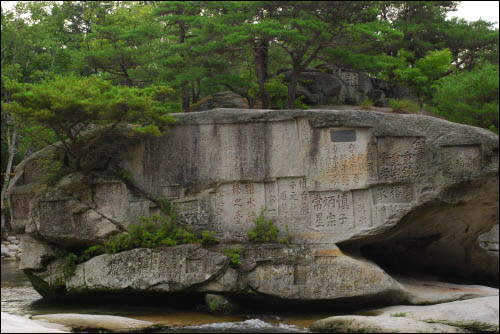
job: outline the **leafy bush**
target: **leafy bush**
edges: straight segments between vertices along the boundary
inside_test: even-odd
[[[233,248],[227,248],[223,250],[224,254],[230,259],[230,266],[234,268],[235,268],[241,265],[241,260],[240,260],[243,249],[241,246],[237,246]]]
[[[436,93],[434,95],[430,109],[435,114],[442,116],[451,121],[485,128],[497,133],[499,132],[499,65],[486,63],[475,68],[471,71],[464,71],[450,75],[440,80]]]
[[[275,109],[286,109],[287,107],[288,89],[287,85],[283,83],[284,75],[280,75],[272,78],[267,81],[264,85],[265,89],[268,94],[269,98],[269,102],[270,108]],[[295,108],[300,109],[308,109],[309,107],[298,97],[295,101]]]
[[[69,253],[66,257],[66,262],[64,266],[63,267],[63,273],[65,278],[69,278],[70,277],[74,274],[76,267],[76,266],[79,262],[79,256],[74,253]]]
[[[278,234],[278,229],[274,223],[271,219],[267,219],[264,215],[264,210],[262,210],[259,216],[253,220],[255,226],[249,230],[247,235],[249,241],[258,243],[271,242],[275,242]]]
[[[110,237],[103,245],[95,245],[88,248],[79,255],[73,253],[69,253],[63,249],[57,248],[55,252],[55,257],[66,260],[63,270],[65,278],[70,277],[74,272],[77,265],[87,261],[93,257],[106,253],[113,254],[136,248],[154,248],[160,246],[172,246],[191,243],[201,243],[205,245],[215,244],[219,242],[215,237],[215,232],[206,230],[202,231],[201,237],[197,237],[192,233],[183,229],[176,224],[177,215],[173,206],[166,199],[158,199],[158,203],[164,215],[153,215],[151,218],[139,217],[139,223],[130,225],[129,233],[122,233],[118,235]]]
[[[419,106],[412,101],[408,99],[392,99],[390,102],[393,111],[398,112],[404,111],[407,112],[411,113],[415,113],[419,111]]]
[[[203,230],[201,234],[201,237],[200,242],[204,245],[211,245],[216,244],[220,241],[215,238],[215,236],[216,232],[214,231]]]
[[[104,244],[104,252],[111,254],[136,248],[154,248],[162,245],[169,246],[173,246],[183,244],[201,242],[194,234],[179,227],[175,224],[170,216],[154,215],[150,218],[140,217],[140,223],[131,225],[129,233],[123,233],[117,236],[111,238]]]
[[[368,109],[374,106],[374,102],[370,99],[366,99],[364,100],[360,103],[360,107],[363,109]]]

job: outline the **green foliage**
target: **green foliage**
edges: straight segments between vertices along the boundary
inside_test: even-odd
[[[120,178],[125,181],[130,181],[128,182],[132,181],[132,177],[130,173],[123,169],[121,169],[119,173]]]
[[[236,268],[241,265],[241,256],[243,249],[240,245],[232,248],[225,248],[223,251],[225,255],[229,258],[231,267]]]
[[[74,273],[79,260],[79,257],[74,253],[69,253],[66,257],[66,261],[63,267],[63,273],[65,278],[67,278],[71,277]]]
[[[64,249],[59,247],[55,247],[54,250],[54,257],[57,259],[65,259],[68,254],[68,252]]]
[[[259,216],[255,218],[253,222],[254,222],[255,226],[250,229],[247,234],[248,240],[257,243],[273,242],[276,241],[278,234],[278,229],[272,220],[265,217],[264,214],[264,210],[262,210]]]
[[[399,313],[395,313],[391,314],[391,317],[406,317],[406,313],[405,312],[401,312]]]
[[[439,85],[433,99],[430,107],[431,111],[452,121],[485,128],[497,133],[499,130],[499,65],[486,63],[477,67],[473,70],[456,73],[446,77],[439,81]]]
[[[281,75],[280,77],[276,77],[271,79],[264,84],[265,89],[267,92],[269,97],[270,107],[274,109],[286,109],[286,101],[288,89],[286,85],[282,82],[283,78]]]
[[[451,53],[449,49],[430,51],[424,57],[414,61],[414,54],[405,50],[400,50],[398,57],[404,60],[405,65],[393,71],[397,82],[409,85],[418,96],[422,99],[428,99],[432,94],[436,88],[437,80],[444,76],[451,68]],[[415,66],[410,66],[413,62]]]
[[[374,106],[374,102],[370,99],[366,99],[364,100],[360,103],[360,107],[363,109],[369,109]]]
[[[292,234],[289,231],[288,225],[286,225],[286,235],[285,237],[280,239],[279,242],[280,243],[287,245],[289,247],[291,243],[292,238]]]
[[[393,111],[398,112],[405,111],[403,112],[415,113],[419,111],[419,108],[417,104],[416,104],[412,101],[408,99],[391,99],[390,101],[391,107]]]
[[[161,135],[166,125],[172,121],[167,109],[160,102],[154,99],[161,97],[161,89],[144,89],[114,86],[110,83],[96,76],[84,78],[71,75],[67,76],[56,76],[52,79],[47,79],[38,84],[23,84],[13,81],[6,82],[6,86],[12,93],[10,102],[2,102],[2,106],[20,122],[28,122],[51,129],[58,139],[62,141],[67,155],[74,163],[76,169],[81,170],[80,160],[87,156],[94,146],[120,123],[128,122],[141,125],[134,130],[143,134],[155,136]],[[94,139],[88,141],[80,140],[81,129],[90,124],[98,124],[104,126]]]
[[[92,258],[93,257],[100,255],[104,253],[104,249],[103,246],[99,245],[95,245],[86,249],[79,258],[79,263],[85,262]]]
[[[51,187],[55,186],[59,180],[60,180],[65,176],[69,174],[75,170],[69,166],[64,166],[62,161],[58,158],[56,153],[52,151],[45,157],[38,159],[38,163],[40,164],[40,168],[44,170],[45,174],[44,178],[43,183]]]
[[[219,239],[218,241],[215,237],[216,232],[214,231],[203,230],[201,234],[201,237],[200,242],[204,245],[211,245],[219,243]]]
[[[122,233],[111,237],[102,245],[95,245],[88,248],[79,255],[72,253],[68,253],[65,249],[57,248],[54,256],[59,259],[65,259],[66,261],[63,270],[65,277],[70,277],[75,271],[76,265],[85,262],[94,257],[105,253],[109,254],[113,254],[137,248],[154,248],[160,246],[172,246],[191,243],[200,243],[204,245],[212,245],[219,242],[215,237],[215,232],[206,230],[202,231],[200,238],[182,228],[177,225],[177,216],[174,208],[165,198],[159,198],[158,201],[164,214],[160,215],[153,215],[151,218],[139,217],[139,223],[130,225],[128,233]]]
[[[104,248],[105,252],[111,254],[136,248],[154,248],[162,245],[167,246],[173,246],[183,244],[200,242],[193,233],[187,231],[177,226],[169,216],[154,215],[150,218],[141,217],[139,224],[131,224],[129,233],[123,233],[117,236],[111,238],[105,243]]]

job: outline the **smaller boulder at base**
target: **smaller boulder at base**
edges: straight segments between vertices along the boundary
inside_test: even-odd
[[[151,330],[159,328],[151,322],[116,316],[102,315],[76,314],[49,314],[47,315],[43,315],[33,316],[32,319],[39,320],[46,320],[50,322],[60,324],[71,328],[75,331],[83,331],[91,329],[98,330],[103,330],[111,332],[138,332]]]

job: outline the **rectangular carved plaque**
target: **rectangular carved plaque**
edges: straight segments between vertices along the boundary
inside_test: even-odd
[[[356,141],[356,134],[355,130],[340,130],[336,131],[331,131],[330,133],[332,142],[352,142]]]

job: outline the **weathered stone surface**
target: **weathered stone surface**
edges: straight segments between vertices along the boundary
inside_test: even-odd
[[[117,316],[103,315],[79,314],[66,313],[64,314],[51,314],[32,316],[32,319],[39,320],[44,320],[71,328],[75,331],[82,331],[91,329],[94,330],[104,330],[107,332],[117,332],[121,333],[126,332],[141,332],[156,329],[155,324],[150,322]]]
[[[317,333],[462,333],[467,332],[462,329],[444,324],[428,323],[403,317],[395,317],[381,316],[377,317],[369,316],[359,316],[352,315],[348,316],[335,316],[319,320],[313,323],[310,328],[312,332]]]
[[[498,224],[493,227],[487,232],[479,236],[478,239],[479,246],[487,251],[490,255],[494,256],[499,257],[499,226]]]
[[[224,91],[208,96],[204,98],[198,102],[192,105],[191,111],[202,111],[209,110],[217,108],[249,108],[249,105],[247,99],[231,91]]]
[[[498,332],[499,328],[499,300],[498,296],[485,297],[426,306],[393,306],[375,310],[374,313],[383,316],[389,316],[392,314],[404,313],[406,317],[417,320],[422,321],[442,323],[460,327],[473,329],[480,332]]]
[[[462,285],[429,280],[409,278],[407,277],[396,277],[396,279],[405,289],[409,294],[409,302],[416,305],[423,304],[433,304],[450,302],[452,301],[499,295],[499,289],[484,286],[474,285]]]
[[[55,190],[48,191],[38,196],[32,193],[32,187],[21,186],[12,190],[11,201],[14,205],[13,212],[13,226],[18,226],[21,231],[37,238],[66,247],[73,247],[84,248],[101,242],[111,235],[128,230],[130,223],[137,222],[139,216],[148,216],[151,202],[144,198],[133,195],[119,178],[102,175],[85,176],[79,173],[74,173],[67,176],[60,180]],[[17,198],[23,198],[23,204],[16,204]],[[28,210],[28,215],[22,210]]]
[[[385,114],[376,112],[352,110],[326,110],[290,111],[218,109],[204,112],[177,114],[178,122],[161,138],[145,139],[127,147],[121,156],[120,167],[131,176],[126,186],[118,177],[95,173],[90,179],[73,174],[60,181],[56,189],[12,207],[14,221],[24,222],[24,232],[47,242],[74,247],[82,247],[100,242],[108,235],[123,231],[140,215],[149,216],[154,210],[149,200],[162,196],[176,203],[184,226],[194,231],[213,230],[222,241],[221,247],[197,248],[190,246],[161,251],[140,249],[113,255],[102,255],[78,266],[75,275],[64,283],[70,294],[95,289],[129,289],[172,292],[194,291],[208,293],[254,294],[276,297],[286,301],[315,300],[339,301],[343,298],[408,300],[408,291],[387,273],[430,272],[449,276],[498,283],[498,258],[491,255],[492,247],[484,249],[484,237],[480,237],[498,223],[498,136],[486,130],[457,124],[426,116]],[[265,216],[274,220],[280,231],[279,238],[291,235],[291,245],[248,245],[247,236],[253,220],[262,210]],[[242,266],[237,269],[228,269],[228,259],[223,254],[224,244],[243,243]],[[55,266],[36,274],[50,286],[62,275]],[[9,191],[11,203],[19,196],[32,196],[30,185],[13,185]]]
[[[42,261],[53,255],[53,251],[51,247],[47,244],[31,237],[26,234],[20,235],[21,242],[20,245],[21,251],[30,255],[28,256],[22,257],[19,265],[19,269],[26,269],[39,270],[44,268]]]
[[[6,257],[10,256],[10,253],[8,248],[2,244],[1,247],[1,256],[8,256]]]
[[[181,246],[161,248],[153,250],[142,248],[110,255],[105,254],[91,259],[77,267],[74,275],[67,281],[66,286],[69,294],[87,292],[103,289],[110,291],[118,291],[124,289],[139,291],[179,292],[212,280],[226,269],[228,262],[224,254],[207,251],[199,245],[181,245]]]
[[[406,299],[405,291],[400,285],[376,265],[367,261],[358,260],[344,255],[337,254],[332,256],[325,250],[315,251],[315,256],[298,261],[287,261],[281,264],[271,263],[258,265],[253,271],[248,274],[248,284],[253,290],[265,295],[269,295],[291,300],[333,300],[341,298],[362,296],[367,300],[371,298],[383,296],[387,301],[394,302]]]
[[[407,87],[398,86],[392,85],[382,80],[370,77],[362,72],[349,69],[345,69],[330,65],[324,65],[313,69],[308,69],[302,72],[299,78],[296,95],[301,98],[303,102],[310,106],[321,105],[330,105],[334,104],[339,105],[346,104],[357,105],[367,99],[371,99],[376,106],[383,107],[389,106],[390,102],[389,99],[415,99]],[[289,80],[290,72],[285,72],[285,80]]]
[[[42,320],[32,320],[21,316],[9,314],[5,312],[1,312],[1,333],[71,333],[71,329],[67,327],[57,324],[50,323]]]

